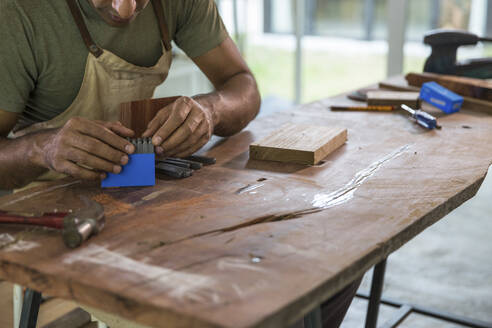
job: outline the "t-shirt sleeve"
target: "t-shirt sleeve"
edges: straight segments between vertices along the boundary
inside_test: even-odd
[[[191,58],[197,57],[220,45],[228,36],[228,33],[219,14],[218,9],[214,0],[181,0],[183,6],[177,21],[177,28],[174,40],[179,47]]]
[[[21,113],[24,109],[30,93],[34,89],[36,78],[36,66],[32,48],[32,30],[28,20],[14,1],[4,0],[0,2],[0,109],[11,112]]]

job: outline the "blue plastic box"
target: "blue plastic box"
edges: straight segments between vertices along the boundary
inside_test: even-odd
[[[154,186],[156,181],[155,176],[155,153],[140,153],[138,154],[129,155],[129,163],[122,167],[122,172],[119,174],[108,173],[106,179],[102,180],[101,184],[102,188],[113,187],[148,186]]]
[[[463,103],[464,99],[463,97],[443,87],[435,82],[428,82],[423,84],[420,93],[420,98],[423,100],[440,109],[444,112],[448,114],[453,113],[459,111]]]

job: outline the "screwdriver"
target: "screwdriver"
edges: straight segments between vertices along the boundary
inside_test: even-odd
[[[428,129],[435,129],[433,128],[442,129],[440,128],[442,127],[437,124],[437,119],[433,116],[421,110],[415,110],[404,104],[403,105],[402,103],[401,108],[405,110],[411,114],[412,118],[414,118],[418,124]]]

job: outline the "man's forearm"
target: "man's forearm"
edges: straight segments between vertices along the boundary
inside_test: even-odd
[[[48,132],[41,132],[39,133],[31,134],[15,139],[9,139],[0,137],[0,189],[12,189],[22,187],[35,179],[48,170],[40,164],[41,162],[40,154],[42,154],[40,147],[47,136]]]
[[[224,84],[215,91],[211,93],[197,96],[193,98],[202,105],[212,109],[214,124],[214,134],[221,136],[230,136],[242,130],[258,113],[261,100],[254,77],[248,72],[241,72],[228,79]]]

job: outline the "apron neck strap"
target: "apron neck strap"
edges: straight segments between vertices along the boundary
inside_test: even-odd
[[[70,9],[71,13],[78,28],[85,44],[90,52],[97,58],[104,52],[100,47],[95,44],[90,34],[84,21],[77,3],[76,0],[66,0],[67,3]]]
[[[161,35],[162,41],[166,50],[167,51],[171,50],[171,44],[167,27],[167,23],[164,15],[164,11],[162,5],[161,0],[151,0],[153,8],[159,24]]]
[[[89,50],[96,58],[100,56],[103,52],[101,48],[95,44],[88,30],[81,13],[76,0],[66,0],[67,3],[70,9],[70,11],[79,30],[84,42]],[[167,52],[171,50],[171,44],[168,31],[161,0],[151,0],[154,11],[158,21],[161,35],[162,41]]]

